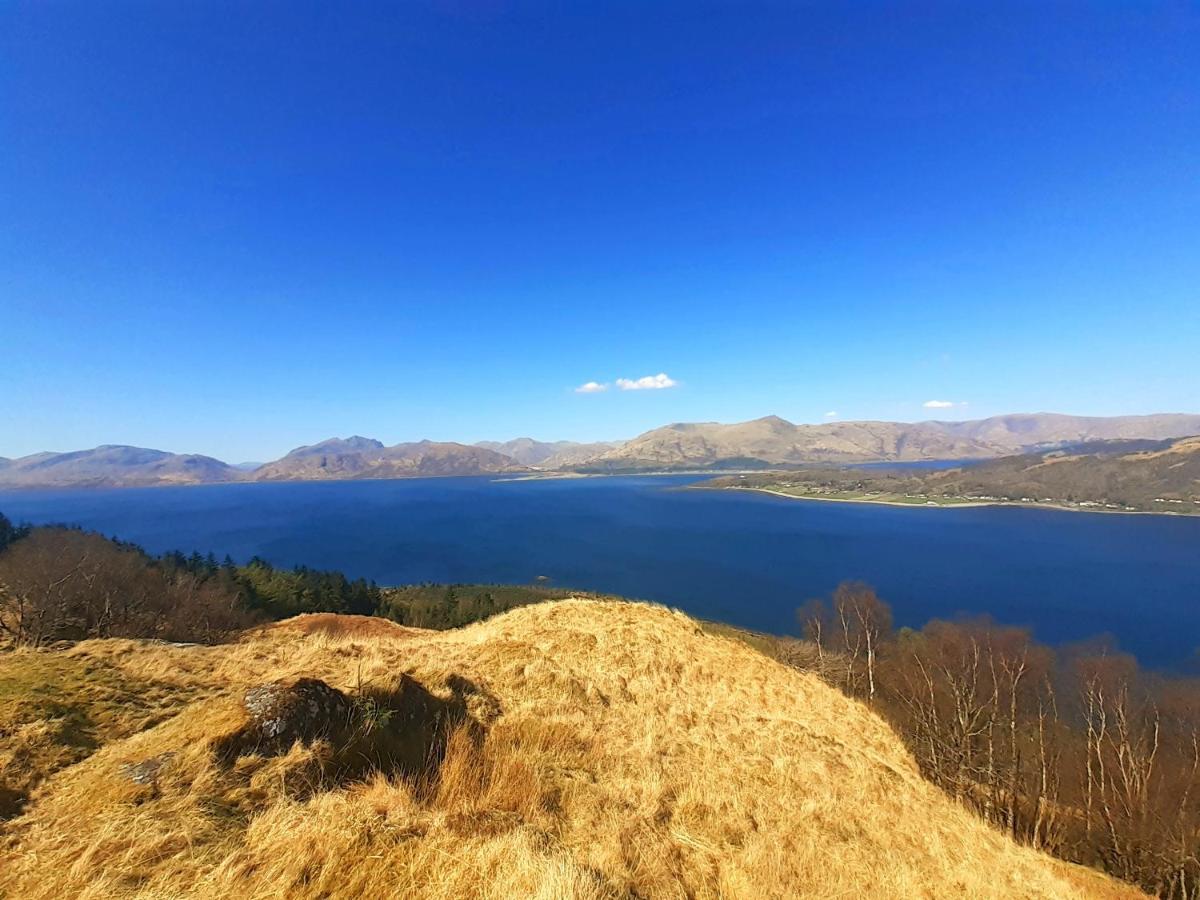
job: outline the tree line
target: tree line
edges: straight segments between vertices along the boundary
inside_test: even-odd
[[[118,637],[154,638],[174,641],[216,643],[260,622],[308,612],[376,614],[381,601],[380,589],[370,581],[349,579],[341,573],[301,568],[279,569],[259,557],[240,567],[227,556],[224,560],[172,552],[155,558],[136,545],[67,526],[17,528],[0,513],[0,642],[21,646],[42,646],[58,641]]]
[[[824,675],[848,693],[871,704],[895,726],[927,777],[1019,841],[1072,861],[1095,866],[1164,898],[1200,898],[1200,679],[1169,678],[1140,670],[1135,659],[1100,640],[1055,650],[1034,640],[1028,629],[999,625],[987,618],[930,622],[919,630],[894,629],[891,609],[866,584],[845,582],[829,600],[811,601],[796,611],[804,636],[815,644]]]
[[[257,556],[240,566],[229,557],[169,552],[155,558],[136,545],[72,527],[16,527],[0,513],[0,644],[33,646],[92,638],[129,637],[211,643],[222,641],[255,624],[301,614],[322,612],[383,616],[408,626],[437,629],[455,628],[525,604],[568,596],[567,592],[540,586],[494,585],[420,585],[383,589],[370,581],[302,566],[284,570]]]

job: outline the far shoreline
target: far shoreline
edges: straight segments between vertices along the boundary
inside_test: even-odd
[[[519,472],[487,472],[464,474],[421,474],[386,477],[324,478],[280,478],[262,479],[242,478],[223,481],[161,481],[145,483],[120,483],[78,482],[70,483],[0,484],[0,497],[16,494],[61,491],[102,492],[167,488],[198,488],[295,484],[317,484],[399,482],[426,480],[485,479],[493,483],[504,483],[547,480],[567,480],[601,478],[686,476],[713,477],[712,471],[697,470],[677,471],[578,472],[569,471]],[[737,470],[731,471],[722,470],[722,474],[743,474]],[[750,475],[757,470],[745,472]]]
[[[498,484],[534,481],[634,477],[696,476],[705,480],[677,486],[677,490],[743,491],[764,494],[787,500],[859,504],[916,509],[938,509],[1008,507],[1092,514],[1154,516],[1200,519],[1200,512],[1179,512],[1167,510],[1128,510],[1000,500],[970,500],[952,503],[924,502],[907,503],[898,501],[863,498],[854,499],[813,495],[797,495],[769,488],[734,485],[713,485],[707,482],[714,477],[760,474],[760,470],[678,470],[598,472],[548,471],[513,473],[479,473],[471,475],[409,475],[386,478],[268,479],[239,479],[209,482],[160,482],[148,484],[76,484],[0,485],[0,501],[6,496],[60,492],[105,493],[126,490],[143,490],[165,488],[208,488],[238,485],[322,484],[410,481],[475,478]]]
[[[885,500],[855,499],[815,496],[803,496],[760,487],[720,486],[697,484],[688,487],[695,489],[741,491],[761,493],[789,500],[873,505],[915,509],[951,509],[993,507],[1010,507],[1091,514],[1157,516],[1169,516],[1181,518],[1200,518],[1200,513],[1164,511],[1085,508],[1051,504],[996,500],[992,501],[979,500],[945,504],[936,502],[912,503]]]

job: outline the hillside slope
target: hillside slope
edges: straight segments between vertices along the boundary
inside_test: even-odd
[[[926,783],[894,734],[878,717],[813,677],[783,666],[730,639],[708,635],[684,615],[647,605],[571,600],[526,607],[456,632],[408,630],[381,620],[325,616],[302,617],[260,630],[236,645],[210,648],[127,641],[88,641],[68,651],[10,654],[0,661],[0,687],[20,684],[19,698],[62,697],[66,681],[80,679],[77,716],[91,719],[99,746],[60,760],[20,817],[8,823],[0,855],[0,892],[13,897],[101,896],[674,898],[679,897],[1139,897],[1126,886],[1015,845]],[[315,678],[345,692],[356,711],[351,737],[298,742],[247,739],[265,680]],[[0,745],[10,771],[54,760],[54,707],[46,706],[46,719],[0,729],[24,745]],[[388,741],[426,739],[457,719],[449,744],[428,743],[425,769],[405,768],[411,746],[390,755],[390,775],[365,775],[356,764]],[[307,724],[344,702],[341,695],[305,681]],[[121,691],[141,699],[143,719],[111,721]],[[275,736],[288,719],[254,719]]]
[[[1025,496],[1118,505],[1139,510],[1164,512],[1177,511],[1200,512],[1200,437],[1190,437],[1160,443],[1150,448],[1121,452],[1122,442],[1090,448],[1093,452],[1082,453],[1067,451],[1023,455],[996,460],[972,467],[928,474],[921,479],[926,488],[942,494],[987,494],[1019,498]]]

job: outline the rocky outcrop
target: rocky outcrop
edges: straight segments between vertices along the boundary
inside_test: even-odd
[[[235,756],[253,752],[265,755],[277,755],[286,752],[295,742],[308,743],[318,739],[328,739],[337,744],[348,738],[354,724],[354,704],[345,694],[318,679],[301,678],[251,687],[245,692],[242,703],[247,717],[245,724],[235,732],[222,739],[219,749],[223,756]]]
[[[464,679],[453,676],[446,686],[449,696],[436,696],[412,677],[402,674],[391,689],[370,689],[352,697],[316,678],[297,678],[250,687],[241,699],[245,718],[241,725],[216,741],[214,749],[228,764],[245,755],[279,756],[287,753],[295,744],[309,745],[319,741],[327,744],[327,771],[338,779],[352,778],[363,769],[416,775],[438,765],[444,752],[447,735],[458,725],[483,728],[479,720],[490,721],[499,711],[491,697]]]

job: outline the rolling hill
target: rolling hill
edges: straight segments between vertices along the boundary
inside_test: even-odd
[[[0,714],[12,773],[40,781],[22,815],[6,823],[0,848],[0,893],[13,897],[450,897],[623,898],[728,897],[1120,898],[1142,896],[1126,885],[1018,845],[925,781],[895,733],[880,717],[815,677],[777,663],[737,641],[708,634],[683,614],[641,604],[570,600],[525,607],[457,631],[427,632],[365,617],[304,616],[253,631],[237,643],[213,647],[130,640],[90,640],[68,649],[0,656]],[[62,709],[91,725],[85,742],[61,723]]]
[[[211,457],[188,454],[182,455],[156,450],[120,445],[105,445],[93,449],[66,453],[40,453],[0,463],[0,488],[43,487],[107,487],[200,484],[242,480],[242,474],[232,467]]]

